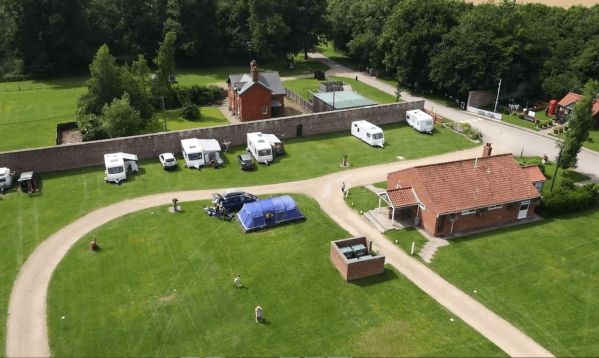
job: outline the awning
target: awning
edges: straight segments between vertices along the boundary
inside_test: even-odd
[[[407,187],[405,188],[399,188],[395,189],[387,190],[387,195],[391,203],[392,207],[397,208],[405,207],[409,207],[418,205],[418,202],[411,187]]]

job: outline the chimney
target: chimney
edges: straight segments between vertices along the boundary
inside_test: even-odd
[[[258,75],[257,64],[255,60],[252,60],[250,64],[251,75],[252,77],[253,82],[257,82],[259,77]]]
[[[483,153],[482,155],[483,157],[487,157],[491,156],[492,150],[492,148],[491,143],[486,143],[483,149]]]

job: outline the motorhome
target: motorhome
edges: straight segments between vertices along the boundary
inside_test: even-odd
[[[422,133],[432,133],[434,128],[433,123],[433,117],[421,110],[417,109],[415,110],[406,111],[406,118],[408,125],[409,125],[416,130]]]
[[[216,139],[203,139],[191,138],[181,140],[181,148],[186,167],[199,169],[201,167],[207,165],[211,165],[214,167],[220,167],[224,162],[220,155],[221,148],[220,145]]]
[[[363,120],[352,122],[351,127],[351,134],[372,146],[376,146],[383,147],[385,142],[383,130],[377,126],[370,123],[370,122]]]
[[[139,170],[137,163],[138,159],[137,155],[120,152],[115,153],[104,154],[105,168],[105,181],[110,182],[119,183],[127,179],[127,173],[132,172],[137,173]]]
[[[0,168],[0,193],[2,193],[6,190],[10,188],[12,186],[13,180],[14,172],[11,172],[9,168],[3,167],[4,168]]]
[[[247,133],[247,149],[254,157],[258,163],[262,163],[268,165],[269,162],[274,161],[273,152],[271,144],[269,143],[261,132],[253,132],[251,133]]]

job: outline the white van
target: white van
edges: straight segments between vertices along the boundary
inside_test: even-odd
[[[271,144],[267,140],[261,132],[253,132],[251,133],[247,133],[247,149],[254,157],[258,163],[263,163],[267,165],[269,162],[273,161],[273,152]]]
[[[4,192],[5,190],[10,188],[12,186],[13,180],[14,172],[11,172],[9,168],[3,167],[4,168],[0,168],[0,193]]]
[[[104,154],[105,168],[105,181],[119,183],[122,181],[126,180],[127,172],[132,172],[137,173],[139,170],[137,163],[138,159],[137,155],[120,152],[116,153]]]
[[[384,147],[384,142],[385,142],[383,130],[377,126],[370,123],[370,122],[363,120],[352,122],[351,127],[351,134],[372,146],[378,146],[382,148]]]
[[[181,140],[181,148],[186,167],[199,169],[202,166],[207,165],[211,165],[216,167],[221,166],[224,162],[220,156],[221,147],[216,139],[203,139],[192,138]]]
[[[433,118],[428,114],[422,111],[417,109],[418,110],[414,110],[406,111],[406,118],[408,125],[409,125],[416,130],[422,133],[432,133],[434,128],[433,123]]]

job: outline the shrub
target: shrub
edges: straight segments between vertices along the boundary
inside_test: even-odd
[[[539,214],[546,216],[553,216],[562,214],[578,212],[599,206],[599,185],[594,183],[583,186],[575,186],[572,182],[563,181],[560,190],[552,192],[543,196],[539,209]]]
[[[559,126],[558,128],[558,132],[561,133],[565,132],[564,131],[564,127],[563,126]]]
[[[180,115],[184,118],[190,120],[195,120],[199,118],[200,116],[200,111],[199,107],[195,104],[191,103],[189,103],[185,105],[179,110]]]
[[[559,132],[559,128],[558,127],[554,127],[553,129],[553,133],[556,134],[560,133]]]
[[[182,86],[174,87],[175,95],[179,105],[182,106],[189,102],[198,105],[198,106],[209,105],[219,101],[223,98],[224,94],[222,89],[216,86],[202,86],[194,85],[190,87]]]
[[[566,123],[563,127],[563,130],[566,131],[570,128],[569,127]]]

